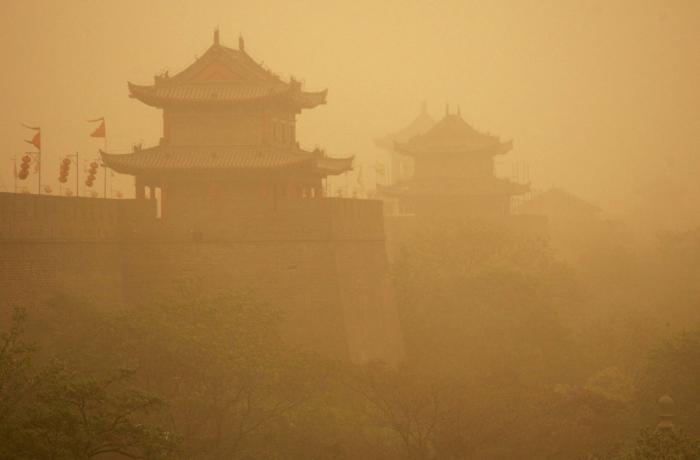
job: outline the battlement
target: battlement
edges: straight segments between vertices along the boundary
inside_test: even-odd
[[[189,212],[161,219],[156,218],[156,200],[111,200],[0,193],[0,240],[85,241],[159,240],[166,241],[285,241],[384,240],[384,231],[381,201],[334,198],[285,199],[281,200],[250,199],[230,200],[214,208],[193,209]]]
[[[85,241],[116,241],[122,239],[137,222],[147,221],[155,215],[154,202],[131,200],[111,200],[77,197],[43,196],[24,194],[0,193],[0,240]]]

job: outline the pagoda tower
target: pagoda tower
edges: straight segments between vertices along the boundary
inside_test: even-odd
[[[483,218],[504,216],[510,214],[510,197],[528,192],[529,186],[498,178],[494,174],[494,157],[508,153],[513,147],[512,141],[502,142],[498,137],[478,132],[463,119],[460,112],[452,114],[447,111],[444,117],[426,132],[403,142],[397,141],[394,146],[396,151],[413,159],[415,163],[415,170],[412,178],[389,187],[382,187],[380,191],[386,196],[397,199],[399,212],[403,214],[414,214],[418,216],[457,216],[473,218]]]
[[[172,76],[166,73],[156,76],[153,85],[139,85],[128,82],[130,96],[148,105],[162,110],[163,132],[159,145],[125,154],[101,153],[104,163],[117,172],[135,176],[136,198],[154,197],[159,188],[162,216],[188,216],[193,210],[218,212],[230,200],[261,199],[276,203],[279,199],[320,197],[324,194],[323,180],[330,175],[337,175],[352,168],[352,157],[339,159],[327,157],[322,150],[307,151],[300,148],[296,135],[296,117],[304,109],[310,109],[326,103],[327,91],[307,92],[295,78],[285,81],[259,64],[246,52],[244,40],[240,37],[238,50],[221,45],[217,29],[212,44],[205,53],[187,68]]]

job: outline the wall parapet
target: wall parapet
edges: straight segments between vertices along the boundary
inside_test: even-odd
[[[155,212],[154,203],[145,201],[101,199],[78,197],[63,197],[40,195],[0,193],[0,241],[15,241],[19,240],[34,241],[120,241],[137,222],[151,219]]]
[[[137,229],[131,238],[140,239],[222,241],[267,241],[384,240],[383,210],[381,201],[337,198],[309,198],[307,199],[283,199],[274,201],[263,199],[248,199],[232,200],[216,208],[200,209],[185,216],[175,215],[154,221],[143,227]]]
[[[115,200],[0,193],[0,241],[184,241],[279,241],[384,240],[383,206],[381,201],[337,198],[284,199],[280,200],[250,199],[231,200],[220,206],[196,210],[186,215],[178,215],[156,219],[156,200]]]

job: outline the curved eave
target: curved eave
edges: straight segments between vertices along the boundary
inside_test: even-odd
[[[314,108],[320,105],[325,105],[327,102],[327,96],[328,90],[324,89],[323,91],[315,92],[306,92],[302,91],[297,94],[293,99],[297,106],[302,109],[309,109]]]
[[[127,155],[117,154],[112,154],[99,150],[100,155],[103,163],[108,167],[117,173],[134,175],[135,171],[126,164],[124,163],[123,159],[118,157],[128,156]]]
[[[493,155],[502,155],[511,151],[513,147],[513,140],[506,142],[500,142],[494,145],[475,146],[459,145],[450,146],[440,145],[436,145],[416,146],[409,142],[407,143],[394,142],[393,146],[394,150],[402,154],[415,157],[416,156],[430,155],[444,153],[458,153],[468,154],[483,153]]]
[[[509,153],[513,148],[514,142],[513,140],[509,140],[509,141],[501,143],[499,143],[499,148],[496,154],[497,155],[503,155]]]
[[[354,156],[343,158],[336,158],[324,157],[316,159],[316,169],[318,173],[324,176],[333,175],[338,175],[353,169]]]
[[[138,85],[128,81],[129,96],[142,102],[147,105],[158,108],[175,105],[198,105],[202,104],[213,105],[238,105],[277,99],[292,106],[297,109],[310,109],[326,103],[327,90],[316,92],[303,92],[292,87],[282,90],[273,90],[266,94],[256,95],[249,97],[216,98],[192,97],[170,97],[157,94],[158,86],[152,86]]]
[[[283,163],[275,165],[266,165],[226,166],[222,167],[216,166],[178,166],[160,167],[139,165],[134,163],[139,161],[138,156],[155,152],[151,149],[128,154],[111,154],[100,150],[100,154],[103,162],[108,167],[118,173],[136,176],[139,175],[154,175],[166,173],[184,173],[188,174],[193,173],[205,173],[258,172],[263,171],[268,172],[302,168],[306,167],[313,168],[315,165],[315,160],[310,154],[306,155],[299,155],[299,157]]]
[[[474,191],[466,189],[432,189],[428,187],[417,185],[410,182],[391,186],[378,186],[378,191],[382,194],[389,197],[425,197],[432,196],[436,197],[447,196],[513,196],[523,194],[529,192],[530,188],[530,183],[524,184],[516,183],[503,179],[498,179],[498,185],[491,190]]]

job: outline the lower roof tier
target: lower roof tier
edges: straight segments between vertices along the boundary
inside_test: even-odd
[[[394,150],[405,155],[416,157],[423,157],[436,158],[443,154],[461,154],[468,155],[481,154],[490,156],[503,155],[509,153],[513,148],[513,140],[505,142],[498,141],[481,143],[465,143],[457,144],[434,142],[430,144],[422,145],[418,142],[401,143],[397,142],[394,145]]]
[[[398,197],[407,196],[492,196],[496,195],[503,196],[511,196],[526,193],[530,190],[530,185],[516,183],[506,179],[502,179],[494,177],[470,180],[467,179],[453,180],[443,180],[431,182],[419,181],[412,180],[391,186],[378,186],[378,191],[384,195]]]
[[[205,146],[179,147],[161,146],[140,150],[127,154],[115,154],[99,151],[106,166],[119,173],[134,175],[174,173],[249,172],[268,172],[292,169],[301,169],[320,176],[337,175],[352,169],[353,157],[341,158],[332,158],[325,156],[324,152],[318,149],[311,152],[295,147],[286,148],[267,146]]]

